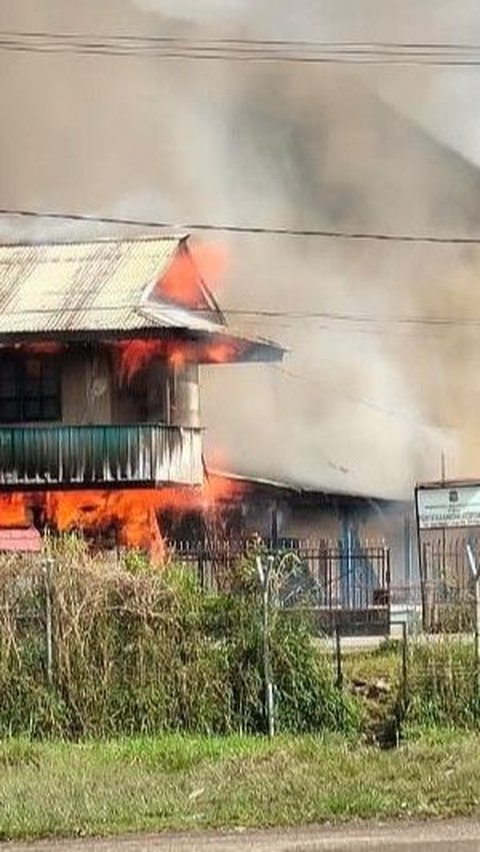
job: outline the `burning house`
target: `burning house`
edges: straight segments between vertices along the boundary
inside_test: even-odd
[[[112,537],[124,545],[151,548],[162,543],[156,521],[160,508],[196,506],[212,496],[204,486],[201,425],[199,415],[199,367],[203,364],[278,360],[283,350],[265,341],[237,336],[230,330],[193,257],[187,237],[146,237],[142,238],[57,244],[5,245],[0,248],[0,528],[50,527],[57,530],[78,529]]]

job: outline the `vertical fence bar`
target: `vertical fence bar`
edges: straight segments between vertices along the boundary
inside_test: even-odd
[[[341,648],[341,634],[338,622],[335,627],[335,648],[336,670],[336,684],[338,689],[342,691],[343,685],[342,655]]]

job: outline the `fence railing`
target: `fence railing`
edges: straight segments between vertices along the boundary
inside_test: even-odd
[[[390,607],[390,553],[387,547],[367,545],[352,548],[322,540],[285,540],[278,542],[265,541],[219,540],[213,542],[205,541],[176,541],[169,543],[176,559],[192,567],[202,587],[207,591],[230,590],[235,580],[235,570],[242,561],[254,555],[258,547],[275,558],[282,567],[278,585],[278,603],[283,609],[307,608],[316,615],[320,630],[330,632],[340,625],[344,632],[388,632]]]
[[[174,427],[158,424],[136,424],[72,426],[63,424],[39,426],[0,426],[0,486],[4,489],[60,487],[156,485],[160,483],[201,484],[203,477],[201,429]]]

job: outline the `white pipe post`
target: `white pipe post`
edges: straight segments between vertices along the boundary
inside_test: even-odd
[[[274,559],[272,556],[268,556],[264,567],[261,556],[257,556],[256,562],[258,575],[262,591],[262,599],[263,621],[262,629],[263,635],[263,659],[265,690],[265,706],[268,725],[268,734],[270,738],[273,738],[275,731],[273,684],[272,678],[270,652],[270,638],[269,633],[270,627],[269,618],[270,596],[270,577]]]
[[[466,549],[471,571],[474,579],[475,607],[475,622],[474,627],[475,659],[476,692],[477,702],[480,698],[480,571],[472,548],[469,541],[466,545]]]

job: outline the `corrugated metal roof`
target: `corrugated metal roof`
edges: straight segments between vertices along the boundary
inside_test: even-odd
[[[167,269],[184,238],[176,236],[57,244],[13,245],[0,246],[0,335],[45,334],[72,332],[132,331],[160,327],[181,328],[209,332],[218,331],[221,324],[202,314],[147,298],[146,294]]]

